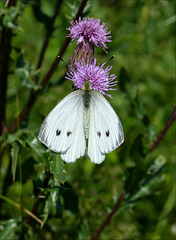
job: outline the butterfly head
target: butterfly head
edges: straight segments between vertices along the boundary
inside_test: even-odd
[[[86,91],[91,90],[92,90],[91,84],[90,83],[88,79],[86,78],[85,82],[84,82],[82,90],[88,90]]]

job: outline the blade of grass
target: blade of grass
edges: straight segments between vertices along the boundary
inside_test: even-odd
[[[14,206],[19,209],[21,209],[26,213],[32,218],[37,221],[37,222],[41,224],[42,227],[43,223],[36,215],[35,215],[27,209],[26,208],[22,208],[21,205],[6,197],[0,194],[0,198]]]

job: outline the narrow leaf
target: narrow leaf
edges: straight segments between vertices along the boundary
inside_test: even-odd
[[[12,159],[12,166],[11,170],[13,178],[13,181],[15,181],[16,170],[17,166],[18,158],[20,150],[20,146],[18,142],[16,140],[13,144],[12,142],[12,149],[11,153]]]
[[[131,80],[125,68],[123,66],[120,71],[120,74],[119,79],[120,77],[119,85],[122,91],[126,93],[130,100],[132,105],[135,105],[135,99],[137,95],[136,87],[134,83],[135,82]]]
[[[43,224],[46,223],[46,222],[49,217],[52,218],[61,218],[63,214],[63,207],[60,200],[60,194],[59,189],[58,187],[54,187],[50,189],[47,195],[45,203],[44,212]]]

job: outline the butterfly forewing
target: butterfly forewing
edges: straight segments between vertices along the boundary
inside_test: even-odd
[[[83,112],[83,103],[82,92],[81,90],[77,90],[67,96],[58,104],[56,106],[49,114],[44,121],[41,127],[38,139],[53,151],[61,153],[62,159],[66,162],[74,162],[78,158],[84,155],[86,146],[85,136],[84,135]]]
[[[103,161],[105,157],[105,153],[111,152],[122,144],[124,140],[124,136],[122,126],[120,121],[118,117],[113,109],[109,103],[104,97],[104,96],[99,93],[95,91],[91,91],[90,108],[90,126],[89,133],[88,150],[88,154],[92,162],[99,163]]]

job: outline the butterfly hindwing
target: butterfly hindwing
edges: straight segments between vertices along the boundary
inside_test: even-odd
[[[49,114],[44,121],[41,127],[38,139],[53,151],[61,153],[62,159],[66,162],[74,162],[78,158],[84,155],[86,146],[85,136],[84,135],[83,112],[83,104],[82,91],[78,90],[73,92],[67,96],[59,103],[55,107]]]
[[[122,144],[124,140],[124,136],[122,126],[120,121],[117,115],[109,103],[105,98],[105,97],[96,91],[92,91],[91,93],[90,108],[90,126],[89,133],[88,150],[88,154],[92,162],[96,163],[100,163],[104,160],[105,156],[105,153],[108,153],[112,151],[118,147]]]

